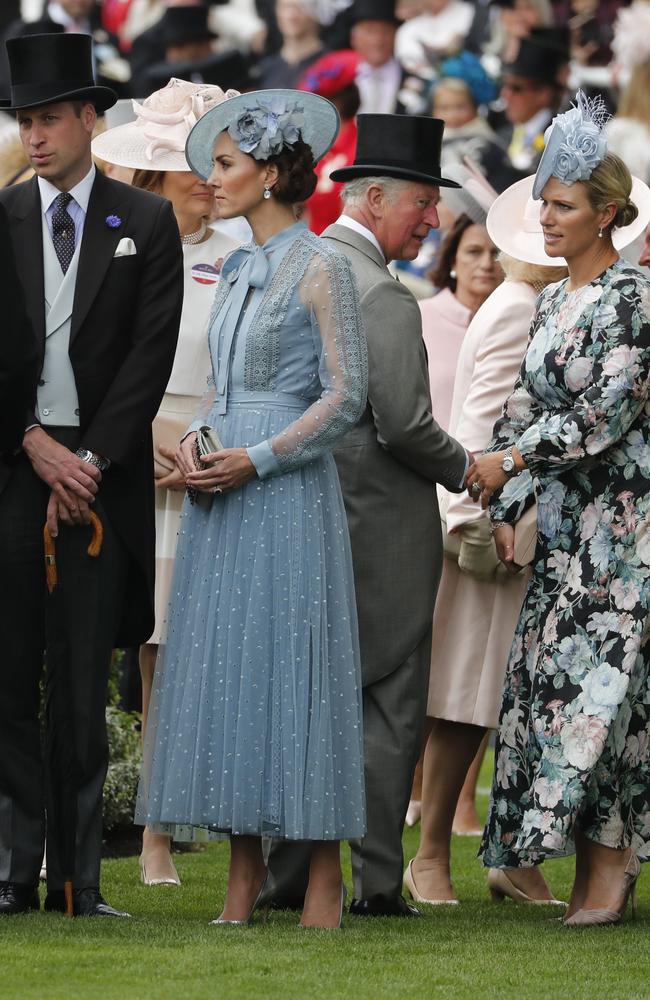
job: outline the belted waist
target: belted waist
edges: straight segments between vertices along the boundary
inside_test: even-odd
[[[293,394],[282,392],[245,392],[240,391],[236,392],[229,392],[227,403],[228,407],[237,406],[272,408],[284,409],[289,408],[304,411],[312,404],[312,400]]]

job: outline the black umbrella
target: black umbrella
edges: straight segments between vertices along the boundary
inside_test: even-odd
[[[46,602],[46,625],[48,669],[56,674],[56,680],[51,696],[57,699],[57,719],[66,719],[66,725],[47,726],[48,736],[47,751],[50,763],[51,786],[48,797],[47,824],[47,838],[56,837],[57,852],[64,879],[66,914],[70,917],[74,916],[73,897],[73,883],[76,852],[77,796],[79,781],[75,754],[71,712],[70,684],[68,673],[70,659],[67,634],[61,601],[62,587],[58,580],[55,543],[46,524],[44,532],[46,579],[49,596]],[[103,539],[103,527],[97,515],[91,512],[93,535],[87,550],[89,556],[97,557],[101,550]],[[51,707],[48,695],[47,713]]]

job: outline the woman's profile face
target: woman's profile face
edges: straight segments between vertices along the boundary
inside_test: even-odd
[[[549,257],[575,258],[594,248],[594,240],[598,241],[598,232],[603,221],[603,213],[596,212],[589,202],[585,186],[579,181],[568,186],[552,176],[543,189],[540,213],[540,220],[544,237],[544,249]]]
[[[491,241],[484,225],[472,224],[463,231],[458,247],[453,267],[456,272],[456,294],[461,296],[465,295],[485,300],[503,280],[503,273],[497,259],[499,251]]]
[[[160,194],[171,202],[176,218],[197,219],[197,229],[201,219],[210,215],[212,211],[213,196],[211,188],[200,178],[189,171],[169,171],[164,173]]]
[[[266,165],[257,161],[251,156],[241,151],[225,130],[216,140],[213,149],[213,169],[206,182],[213,190],[219,217],[225,219],[247,215],[263,198],[266,174]]]

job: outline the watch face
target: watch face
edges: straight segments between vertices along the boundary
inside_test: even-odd
[[[514,461],[512,457],[508,456],[503,461],[502,465],[503,471],[507,473],[511,473],[514,469],[515,465]]]

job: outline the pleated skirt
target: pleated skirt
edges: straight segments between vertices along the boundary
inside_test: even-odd
[[[312,840],[361,837],[365,826],[359,648],[350,545],[344,507],[334,461],[330,455],[277,477],[251,481],[241,489],[215,496],[209,509],[186,502],[182,511],[169,608],[154,680],[136,822],[188,824],[241,835],[261,835]],[[273,437],[297,417],[297,405],[251,401],[230,406],[226,415],[207,417],[226,447],[247,447]]]

